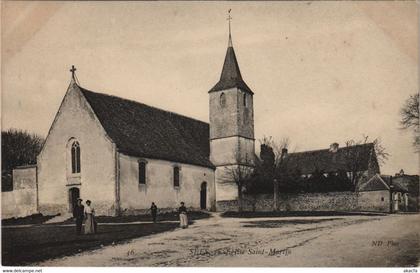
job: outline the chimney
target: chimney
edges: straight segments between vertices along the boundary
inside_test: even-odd
[[[334,153],[338,151],[339,145],[338,143],[332,143],[330,146],[329,151]]]

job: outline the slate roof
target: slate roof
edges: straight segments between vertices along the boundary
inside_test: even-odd
[[[213,168],[214,166],[209,159],[209,124],[201,121],[190,118],[133,101],[113,96],[93,92],[78,86],[89,103],[109,137],[115,142],[119,152],[131,156],[159,159]]]
[[[219,82],[209,91],[209,93],[236,87],[240,89],[253,95],[252,91],[247,85],[242,78],[238,63],[236,57],[233,47],[229,46],[227,50],[222,71]]]
[[[286,162],[288,170],[299,172],[301,174],[312,174],[317,171],[325,173],[343,171],[354,171],[356,168],[361,171],[364,170],[368,170],[371,156],[374,151],[374,147],[373,143],[369,143],[365,144],[357,145],[347,147],[339,148],[336,152],[332,152],[328,149],[317,150],[293,153],[289,153],[286,158]]]

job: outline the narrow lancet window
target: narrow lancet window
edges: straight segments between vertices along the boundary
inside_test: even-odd
[[[180,182],[179,179],[179,167],[175,166],[173,170],[174,174],[173,175],[173,181],[174,187],[179,187]]]
[[[139,173],[138,172],[139,181],[138,179],[139,184],[146,184],[146,163],[141,161],[138,164],[138,171]]]
[[[80,159],[80,146],[78,142],[76,141],[72,144],[71,151],[71,155],[72,169],[72,173],[80,173],[81,168]]]

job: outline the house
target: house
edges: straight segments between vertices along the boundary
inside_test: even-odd
[[[402,185],[391,176],[377,174],[359,187],[358,205],[361,211],[367,211],[394,212],[404,211],[408,211],[408,189]]]
[[[228,46],[219,82],[209,91],[210,123],[205,122],[137,102],[88,90],[76,82],[74,66],[70,84],[52,124],[41,152],[38,157],[39,209],[41,213],[67,213],[71,212],[78,198],[91,200],[97,213],[101,215],[134,214],[146,211],[154,201],[160,209],[174,209],[183,200],[188,207],[195,209],[214,209],[219,201],[237,199],[237,191],[235,181],[226,178],[226,167],[236,168],[244,164],[250,165],[255,155],[254,148],[253,93],[243,80],[229,34]],[[150,92],[145,89],[138,92]]]
[[[315,175],[324,175],[325,177],[333,175],[342,175],[347,177],[351,183],[355,186],[369,179],[381,171],[380,170],[373,143],[359,144],[340,148],[338,143],[332,143],[329,149],[325,149],[308,151],[292,153],[288,153],[287,149],[283,149],[282,154],[287,172],[293,175],[309,179]]]

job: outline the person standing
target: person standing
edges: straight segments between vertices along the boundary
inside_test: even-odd
[[[151,208],[151,212],[152,218],[154,223],[156,223],[157,213],[158,208],[157,207],[153,201],[151,206],[150,210]]]
[[[188,227],[188,223],[187,210],[184,203],[185,202],[181,202],[181,205],[178,210],[180,219],[180,225],[183,229]]]
[[[73,217],[75,218],[76,222],[76,234],[79,235],[81,234],[82,226],[84,218],[84,207],[82,204],[82,199],[79,198],[78,197],[76,206],[73,209]]]
[[[86,206],[84,211],[86,220],[85,219],[84,233],[87,234],[93,234],[96,232],[95,227],[95,222],[94,218],[95,214],[94,208],[91,205],[91,201],[89,200],[86,201]]]

